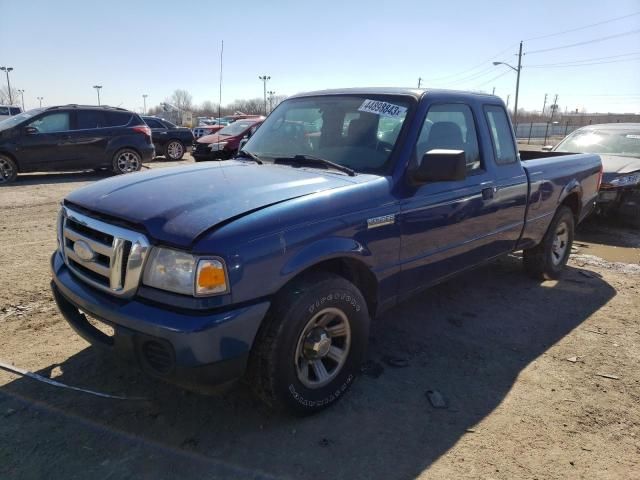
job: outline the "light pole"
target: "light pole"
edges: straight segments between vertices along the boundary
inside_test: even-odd
[[[13,102],[11,88],[10,83],[9,74],[13,69],[12,67],[8,67],[2,66],[1,68],[0,66],[0,70],[5,71],[7,80],[8,91],[9,99],[9,105],[12,105]]]
[[[143,111],[146,116],[146,100],[148,96],[148,94],[144,94],[142,95],[144,104]]]
[[[271,90],[266,93],[269,95],[269,110],[270,112],[273,111],[273,104],[274,96],[276,92],[272,90]]]
[[[102,86],[100,85],[94,85],[93,88],[96,89],[98,102],[98,106],[100,106],[101,105],[100,100],[100,91],[102,88]]]
[[[493,65],[504,65],[512,69],[517,73],[516,88],[515,95],[514,118],[515,129],[517,132],[518,118],[518,109],[519,89],[520,75],[522,67],[521,63],[523,42],[521,41],[519,45],[518,62],[517,68],[507,63],[503,62],[493,62]]]
[[[420,89],[421,87],[422,79],[420,76],[418,79],[418,84],[417,88]]]
[[[267,93],[266,86],[267,82],[272,77],[265,75],[259,77],[260,80],[263,81],[264,91],[264,107],[265,115],[267,115]]]
[[[25,110],[24,95],[25,90],[23,89],[18,89],[18,91],[21,95],[22,101],[22,108],[23,112]]]
[[[42,102],[43,98],[44,97],[40,96],[36,98],[39,100],[39,107],[42,107]]]

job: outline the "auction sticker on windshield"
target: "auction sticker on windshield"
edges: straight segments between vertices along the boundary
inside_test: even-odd
[[[382,101],[366,99],[358,110],[364,112],[376,114],[387,117],[395,118],[403,116],[406,112],[408,108]]]

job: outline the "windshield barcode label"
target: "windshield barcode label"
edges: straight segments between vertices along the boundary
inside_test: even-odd
[[[364,112],[376,114],[387,117],[396,118],[402,116],[407,112],[407,108],[389,103],[375,100],[367,99],[363,103],[358,110]]]

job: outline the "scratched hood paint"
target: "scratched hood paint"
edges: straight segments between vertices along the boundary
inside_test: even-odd
[[[142,173],[128,174],[100,181],[75,191],[68,195],[65,202],[77,205],[94,212],[117,218],[144,228],[151,238],[159,242],[184,247],[189,247],[199,235],[220,223],[282,201],[351,184],[348,178],[289,166],[268,164],[262,165],[239,161],[209,162],[190,166],[171,168],[161,168]]]

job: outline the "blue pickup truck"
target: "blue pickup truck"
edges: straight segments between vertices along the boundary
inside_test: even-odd
[[[504,102],[495,96],[448,91],[386,88],[332,90],[296,95],[279,104],[233,160],[161,169],[103,180],[71,193],[63,202],[58,221],[58,248],[51,258],[52,287],[58,306],[72,327],[92,344],[132,357],[143,370],[183,385],[222,385],[244,377],[259,397],[272,406],[304,414],[316,412],[341,398],[358,374],[366,350],[370,320],[407,297],[463,271],[510,252],[522,250],[525,270],[538,280],[558,278],[569,257],[575,226],[593,209],[602,173],[600,157],[586,153],[539,158],[540,152],[519,153]],[[109,332],[88,322],[87,315],[112,328]]]

